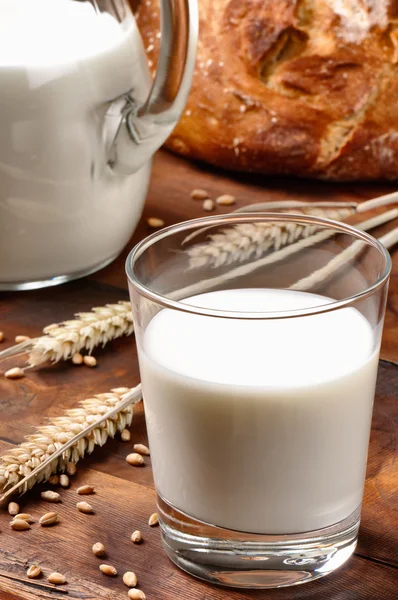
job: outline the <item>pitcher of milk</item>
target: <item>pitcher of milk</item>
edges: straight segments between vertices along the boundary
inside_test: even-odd
[[[144,49],[134,18],[126,0],[0,0],[0,290],[32,289],[56,284],[88,274],[111,262],[127,243],[141,215],[151,170],[151,156],[170,134],[182,111],[188,94],[194,65],[197,34],[197,0],[162,0],[161,50],[155,81],[151,82]]]

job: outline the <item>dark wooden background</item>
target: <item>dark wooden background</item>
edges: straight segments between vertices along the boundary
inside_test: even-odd
[[[40,528],[36,522],[28,532],[12,532],[9,527],[10,518],[4,510],[0,514],[0,600],[48,600],[66,597],[72,600],[127,599],[127,588],[123,585],[121,575],[128,570],[134,570],[139,578],[139,586],[150,600],[227,600],[271,598],[275,600],[301,599],[322,600],[398,600],[398,473],[397,446],[398,422],[398,248],[393,254],[393,266],[372,429],[362,521],[358,548],[346,566],[331,576],[303,586],[283,590],[249,591],[213,587],[192,578],[177,569],[166,557],[161,548],[159,528],[149,528],[147,522],[150,514],[156,510],[150,461],[142,468],[130,467],[125,460],[134,443],[146,441],[143,409],[141,403],[133,420],[131,444],[113,440],[80,464],[70,490],[60,490],[63,502],[56,506],[61,518],[60,524],[52,528]],[[126,256],[133,243],[149,233],[145,219],[150,216],[161,217],[167,225],[204,214],[201,203],[190,200],[190,191],[196,187],[208,189],[212,197],[230,192],[238,198],[236,207],[255,202],[280,199],[319,200],[362,200],[394,190],[390,184],[333,184],[282,179],[268,179],[246,175],[232,177],[208,168],[192,164],[163,151],[155,156],[152,182],[143,218],[132,241],[118,259],[107,268],[84,279],[54,288],[20,293],[3,293],[0,297],[0,328],[7,336],[0,349],[13,343],[15,335],[24,334],[35,337],[46,324],[70,318],[74,312],[128,298],[124,266]],[[0,453],[18,443],[47,417],[57,415],[80,400],[113,387],[136,385],[139,380],[134,337],[117,340],[96,353],[98,368],[77,367],[69,363],[41,367],[22,379],[12,381],[0,376]],[[68,585],[55,588],[42,579],[28,581],[25,569],[32,563],[40,564],[45,574],[56,571],[66,574]],[[77,486],[85,483],[93,483],[97,493],[87,499],[95,508],[95,516],[76,512]],[[37,517],[55,507],[39,499],[40,488],[21,498],[21,509]],[[117,566],[120,575],[112,580],[100,573],[97,567],[103,561]],[[90,546],[99,540],[107,547],[107,559],[99,559],[92,554]],[[128,538],[135,529],[142,530],[145,542],[139,546],[133,545]],[[8,363],[0,365],[1,371],[12,366]],[[220,214],[229,210],[225,207],[214,211]],[[381,236],[391,225],[377,231]]]

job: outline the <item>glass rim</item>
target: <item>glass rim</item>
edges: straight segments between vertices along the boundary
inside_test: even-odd
[[[129,281],[140,294],[165,308],[198,315],[223,318],[260,320],[302,317],[325,313],[351,306],[372,295],[385,284],[391,274],[392,264],[389,252],[377,239],[365,232],[345,223],[329,219],[309,215],[289,213],[261,212],[242,212],[202,217],[181,222],[164,228],[151,234],[136,244],[128,254],[125,265],[126,273]],[[317,306],[286,311],[241,312],[206,308],[184,303],[180,300],[173,300],[154,291],[139,281],[134,272],[134,265],[146,250],[162,239],[181,232],[227,224],[237,224],[264,221],[283,221],[322,226],[334,230],[338,233],[344,233],[364,242],[378,250],[384,259],[384,270],[377,280],[362,291],[346,298]]]

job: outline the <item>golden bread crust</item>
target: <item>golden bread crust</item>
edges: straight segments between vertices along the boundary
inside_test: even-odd
[[[167,143],[168,147],[181,154],[229,169],[274,174],[284,174],[340,180],[365,179],[396,179],[398,174],[398,12],[396,0],[200,0],[200,35],[193,85],[185,112]],[[158,0],[141,0],[136,16],[153,73],[155,69],[160,44]]]

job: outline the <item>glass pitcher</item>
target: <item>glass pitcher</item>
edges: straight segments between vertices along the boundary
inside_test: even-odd
[[[132,13],[126,0],[0,0],[0,290],[30,289],[53,285],[88,274],[106,265],[118,255],[129,239],[140,217],[145,199],[151,168],[151,157],[172,131],[185,105],[194,68],[198,18],[196,0],[162,0],[161,45],[157,73],[152,84],[142,42]]]

